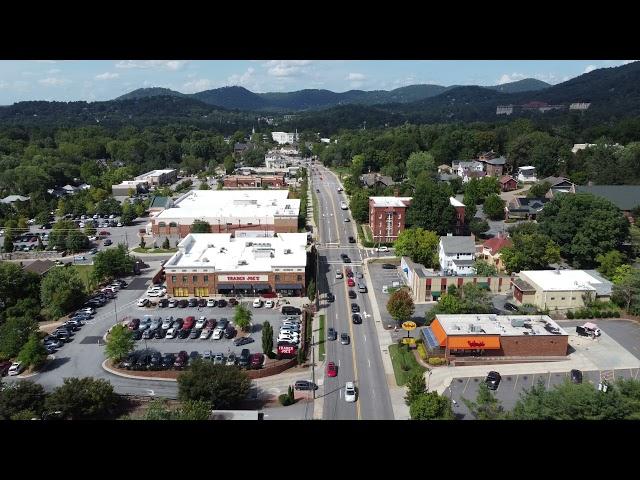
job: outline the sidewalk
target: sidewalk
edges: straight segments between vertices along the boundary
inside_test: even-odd
[[[369,299],[372,306],[377,334],[384,368],[395,420],[406,420],[410,419],[409,408],[404,402],[405,389],[397,385],[394,374],[389,352],[389,346],[394,344],[391,333],[394,330],[385,331],[382,324],[380,311],[374,295],[373,289],[369,287],[368,291]],[[366,258],[363,262],[363,267],[364,275],[368,285],[372,285],[368,267],[369,261],[374,259]]]

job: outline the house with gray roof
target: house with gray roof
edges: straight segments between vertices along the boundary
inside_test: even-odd
[[[575,186],[575,193],[587,193],[599,196],[604,198],[616,205],[629,220],[632,224],[636,221],[631,211],[640,205],[640,185],[588,185],[586,186]]]
[[[546,182],[550,184],[550,189],[545,196],[550,199],[554,198],[557,193],[575,193],[575,184],[565,177],[557,177],[552,176],[544,178],[539,182],[543,183]]]
[[[535,220],[537,216],[543,209],[545,204],[549,202],[550,198],[539,198],[515,197],[505,208],[506,210],[507,218],[522,218],[530,220]]]
[[[444,275],[473,275],[475,272],[473,266],[475,259],[476,251],[475,240],[474,236],[456,236],[450,235],[440,237],[439,250],[439,259],[440,267]]]
[[[392,177],[379,174],[380,173],[368,173],[360,176],[360,181],[362,182],[363,186],[369,188],[377,186],[386,187],[391,185],[395,185],[396,182],[393,181]]]
[[[0,200],[1,203],[10,204],[12,204],[19,201],[26,201],[30,200],[30,197],[26,196],[16,195],[10,195]]]

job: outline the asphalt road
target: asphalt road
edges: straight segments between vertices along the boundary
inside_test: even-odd
[[[368,295],[357,292],[357,288],[348,288],[344,267],[349,267],[355,272],[362,271],[362,262],[366,252],[355,244],[348,243],[348,236],[356,237],[356,229],[349,210],[340,209],[340,201],[347,201],[346,195],[337,191],[342,186],[334,174],[320,165],[315,165],[316,172],[312,176],[312,188],[319,205],[319,248],[318,291],[320,295],[321,314],[326,314],[325,333],[331,326],[340,334],[347,333],[351,340],[349,345],[341,345],[340,341],[326,341],[325,365],[333,361],[338,367],[337,377],[329,377],[323,371],[323,392],[324,398],[323,419],[390,419],[394,418],[377,336]],[[355,383],[358,395],[356,403],[347,403],[344,399],[344,384],[350,380]],[[351,302],[359,305],[363,323],[354,325],[351,320]],[[353,261],[349,264],[343,264],[340,253],[346,253]],[[327,292],[335,294],[335,302],[329,303],[324,299]],[[348,290],[356,290],[357,298],[352,300],[348,298]],[[344,279],[336,279],[336,270],[342,270]],[[344,222],[344,218],[349,218],[351,222]]]

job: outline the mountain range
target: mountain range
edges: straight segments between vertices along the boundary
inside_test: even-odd
[[[319,89],[310,89],[288,92],[254,93],[243,87],[233,86],[213,89],[191,94],[186,94],[169,89],[156,87],[138,89],[114,99],[117,100],[128,100],[162,96],[170,96],[196,99],[210,105],[230,109],[260,111],[296,111],[320,109],[349,104],[374,105],[382,105],[396,103],[405,104],[431,98],[461,87],[424,84],[401,87],[390,91],[380,90],[372,91],[352,90],[340,93]],[[547,83],[534,79],[524,79],[519,81],[488,87],[475,87],[480,89],[505,93],[513,93],[542,90],[551,87]]]

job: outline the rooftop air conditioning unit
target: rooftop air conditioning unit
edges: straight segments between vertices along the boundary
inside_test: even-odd
[[[285,249],[284,252],[284,254],[291,254],[292,252],[292,250],[290,249]]]
[[[245,260],[239,260],[238,263],[238,265],[247,265],[247,261]]]

